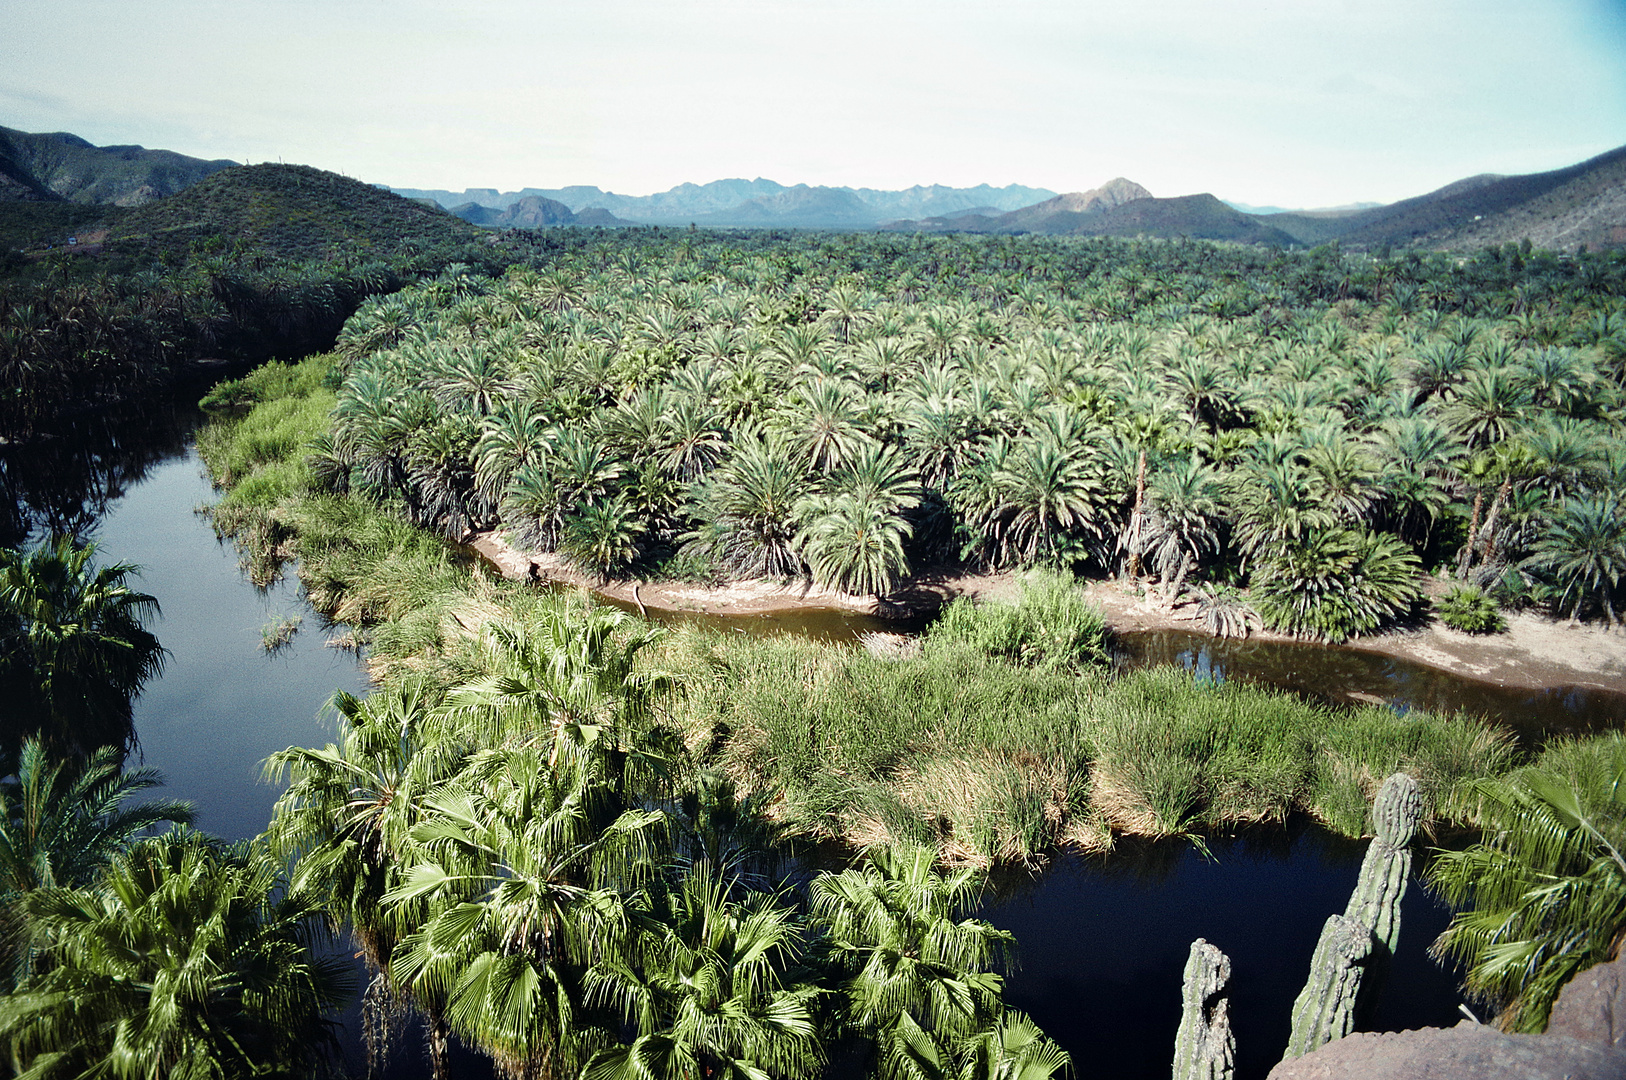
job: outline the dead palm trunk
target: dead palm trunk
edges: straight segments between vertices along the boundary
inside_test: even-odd
[[[1130,520],[1126,529],[1125,544],[1127,551],[1125,573],[1130,580],[1138,579],[1140,571],[1140,540],[1144,525],[1144,510],[1146,465],[1146,454],[1143,448],[1138,455],[1135,499]]]
[[[1500,511],[1511,491],[1512,478],[1503,481],[1499,488],[1485,523],[1484,532],[1486,537],[1481,562],[1489,562],[1495,551],[1495,531],[1497,518]]]

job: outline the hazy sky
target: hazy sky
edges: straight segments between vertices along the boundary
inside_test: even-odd
[[[1562,166],[1626,143],[1626,0],[1250,0],[1074,0],[1064,3],[929,0],[682,2],[504,0],[488,3],[371,0],[7,0],[0,4],[0,125],[34,131],[69,130],[99,144],[138,143],[204,157],[302,162],[397,186],[510,188],[591,184],[634,195],[730,176],[875,187],[1016,182],[1070,192],[1123,174],[1165,197],[1203,191],[1254,204],[1313,206],[1403,198],[1477,172],[1526,172]]]

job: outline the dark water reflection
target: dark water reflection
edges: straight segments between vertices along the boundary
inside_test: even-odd
[[[1065,861],[1028,883],[1004,883],[1004,893],[986,905],[985,918],[1014,933],[1020,945],[1020,967],[1007,979],[1007,1002],[1024,1011],[1072,1054],[1077,1076],[1150,1079],[1169,1075],[1181,1007],[1181,978],[1191,942],[1201,936],[1227,953],[1234,965],[1229,997],[1239,1080],[1264,1077],[1287,1045],[1291,1005],[1306,979],[1315,942],[1328,915],[1342,912],[1356,879],[1364,848],[1310,827],[1261,831],[1210,841],[1212,861],[1184,842],[1119,851],[1106,859]],[[1426,948],[1448,922],[1448,914],[1414,880],[1403,903],[1401,941],[1376,1023],[1381,1030],[1453,1024],[1460,1019],[1455,978],[1427,957]]]

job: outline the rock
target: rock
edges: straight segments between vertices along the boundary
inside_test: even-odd
[[[1626,1050],[1626,991],[1626,955],[1613,961],[1598,964],[1577,975],[1562,988],[1550,1014],[1547,1034],[1566,1036]]]
[[[1359,1033],[1346,1036],[1304,1056],[1279,1063],[1269,1074],[1269,1080],[1626,1080],[1626,1051],[1560,1034],[1517,1035],[1465,1021],[1451,1029],[1428,1028],[1394,1033]]]

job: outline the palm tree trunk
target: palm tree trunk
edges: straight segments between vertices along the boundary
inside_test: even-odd
[[[1487,518],[1484,530],[1486,538],[1481,562],[1489,562],[1495,551],[1495,531],[1496,521],[1501,508],[1511,491],[1512,479],[1506,479],[1499,488]]]
[[[1469,530],[1466,541],[1459,556],[1456,576],[1460,579],[1465,579],[1468,571],[1471,567],[1473,552],[1476,545],[1483,500],[1483,490],[1476,488]]]
[[[1146,454],[1144,448],[1138,453],[1135,501],[1127,530],[1126,545],[1128,549],[1126,561],[1126,576],[1131,580],[1138,579],[1140,571],[1140,554],[1139,547],[1141,531],[1143,527],[1143,513],[1145,493],[1146,463]]]
[[[427,1010],[429,1022],[427,1036],[427,1044],[431,1062],[433,1080],[450,1080],[449,1059],[450,1029],[440,1009]]]

